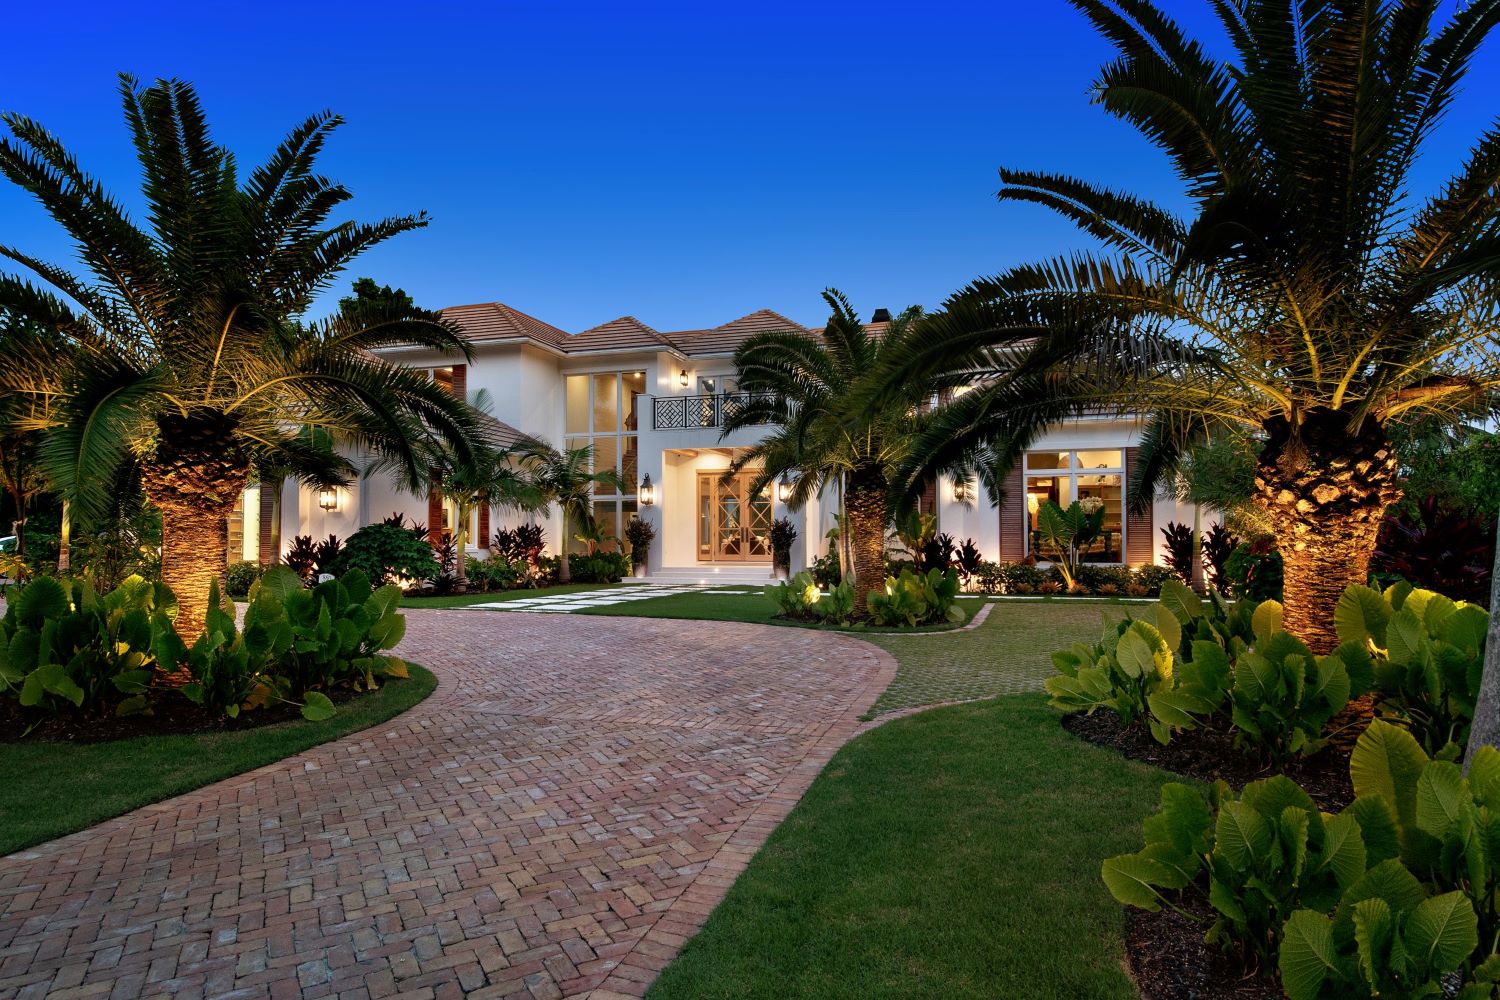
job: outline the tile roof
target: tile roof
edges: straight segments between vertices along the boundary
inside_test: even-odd
[[[564,348],[570,352],[603,350],[672,348],[676,346],[672,341],[632,316],[624,316],[582,332],[572,337]]]
[[[479,432],[485,442],[497,448],[509,448],[531,436],[520,431],[483,411],[475,411],[475,417],[479,426]]]
[[[491,302],[450,307],[441,310],[441,315],[460,326],[471,343],[480,344],[520,339],[527,339],[566,353],[619,350],[672,350],[687,356],[731,353],[751,335],[771,330],[781,330],[812,334],[816,332],[770,309],[762,309],[713,328],[662,333],[631,316],[624,316],[574,335],[502,303]]]
[[[571,337],[567,332],[500,302],[490,302],[450,307],[440,311],[442,316],[458,324],[471,342],[479,343],[523,337],[565,349]]]

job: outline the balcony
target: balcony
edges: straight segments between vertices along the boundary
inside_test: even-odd
[[[736,392],[704,395],[689,395],[652,397],[652,426],[654,430],[718,428],[724,425],[725,420],[737,414],[754,398],[771,398],[767,395]]]

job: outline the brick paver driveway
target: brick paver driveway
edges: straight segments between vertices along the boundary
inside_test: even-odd
[[[889,655],[855,639],[810,631],[725,623],[411,611],[404,653],[438,673],[441,687],[427,701],[390,723],[0,861],[0,996],[433,997],[536,997],[637,995],[691,933],[895,672]]]

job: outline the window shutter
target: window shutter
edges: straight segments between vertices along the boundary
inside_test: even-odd
[[[1025,557],[1026,513],[1024,484],[1020,457],[1006,478],[999,510],[999,557],[1001,561],[1022,561]]]
[[[938,514],[937,499],[937,483],[934,478],[923,489],[918,504],[918,508],[922,513],[934,515]]]
[[[262,482],[259,493],[259,507],[258,511],[259,535],[258,562],[264,566],[270,565],[278,560],[280,554],[273,551],[273,520],[276,513],[277,504],[276,490],[272,487],[280,485],[269,482]]]
[[[482,503],[478,510],[478,547],[485,551],[489,551],[491,542],[490,517],[490,508],[488,503]]]
[[[1155,544],[1152,506],[1148,506],[1144,511],[1138,513],[1127,509],[1125,523],[1126,562],[1131,565],[1149,564],[1153,562]],[[1126,448],[1125,453],[1125,477],[1124,490],[1127,496],[1134,484],[1138,461],[1139,448]]]
[[[442,533],[443,501],[441,489],[441,473],[435,469],[430,472],[430,483],[428,501],[427,525],[429,543],[435,546],[440,543]]]
[[[467,400],[467,366],[463,364],[452,365],[452,394],[460,399]]]

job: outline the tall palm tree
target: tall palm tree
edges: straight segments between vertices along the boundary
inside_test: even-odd
[[[527,476],[529,494],[535,497],[539,510],[557,504],[561,518],[559,580],[565,583],[571,580],[569,549],[573,535],[571,527],[594,528],[593,505],[596,485],[604,485],[613,492],[631,489],[614,469],[593,470],[593,448],[589,446],[557,450],[535,439],[520,442],[510,452]]]
[[[437,468],[440,472],[440,490],[455,505],[453,540],[459,556],[456,575],[459,591],[467,589],[466,551],[469,541],[469,525],[474,513],[482,508],[498,507],[521,511],[534,511],[544,506],[539,490],[517,460],[505,450],[482,442],[474,446],[467,457],[449,453]]]
[[[883,397],[879,409],[867,410],[859,404],[863,383],[883,365],[889,344],[902,342],[921,312],[915,306],[902,312],[880,336],[864,327],[843,294],[831,289],[822,293],[832,312],[820,341],[800,331],[767,331],[747,339],[735,353],[739,388],[748,395],[744,406],[725,416],[723,434],[768,424],[777,427],[765,440],[738,455],[730,469],[731,476],[750,466],[760,469],[751,486],[756,493],[784,476],[793,483],[787,505],[797,510],[832,486],[839,490],[851,549],[856,614],[864,614],[868,592],[883,586],[885,575],[885,535],[889,519],[890,477],[908,457],[917,422],[916,411],[928,398],[927,383],[914,381]]]
[[[34,273],[43,286],[0,274],[0,306],[57,332],[67,347],[26,392],[48,400],[47,413],[30,424],[46,431],[39,462],[48,479],[84,520],[103,509],[119,468],[133,465],[163,520],[162,576],[180,600],[179,628],[189,640],[201,630],[210,582],[226,568],[227,520],[254,467],[284,466],[306,481],[325,485],[345,479],[345,466],[300,429],[314,426],[369,452],[390,456],[413,482],[427,474],[420,460],[433,438],[466,452],[474,425],[466,406],[420,373],[381,362],[369,350],[402,343],[467,356],[466,341],[434,314],[390,304],[356,305],[323,322],[297,321],[350,261],[365,249],[426,223],[425,216],[403,216],[372,223],[329,223],[329,216],[351,193],[314,171],[316,158],[341,119],[323,112],[297,125],[266,161],[241,182],[233,154],[214,143],[193,87],[167,80],[144,89],[125,76],[120,86],[127,123],[142,167],[149,225],[141,228],[50,132],[29,118],[11,112],[0,117],[11,133],[0,140],[0,172],[35,197],[74,242],[84,277],[7,246],[0,254]]]
[[[1232,44],[1233,60],[1219,61],[1148,0],[1070,0],[1119,53],[1095,83],[1094,100],[1167,153],[1192,208],[1184,217],[1139,197],[1050,173],[1003,169],[1000,199],[1041,204],[1070,220],[1105,249],[1008,270],[960,291],[893,355],[892,372],[903,381],[942,371],[977,384],[934,422],[904,472],[907,482],[982,445],[1012,460],[1052,423],[1087,412],[1145,413],[1141,475],[1130,485],[1134,505],[1149,503],[1154,484],[1197,442],[1229,426],[1261,438],[1254,493],[1285,559],[1286,628],[1319,649],[1329,647],[1333,606],[1349,581],[1364,581],[1379,522],[1399,490],[1390,430],[1396,421],[1429,413],[1448,420],[1491,406],[1500,377],[1500,220],[1500,126],[1485,132],[1449,182],[1424,202],[1407,198],[1411,167],[1447,109],[1477,49],[1500,20],[1500,0],[1474,0],[1437,24],[1438,0],[1371,0],[1337,5],[1215,0],[1212,5]]]

